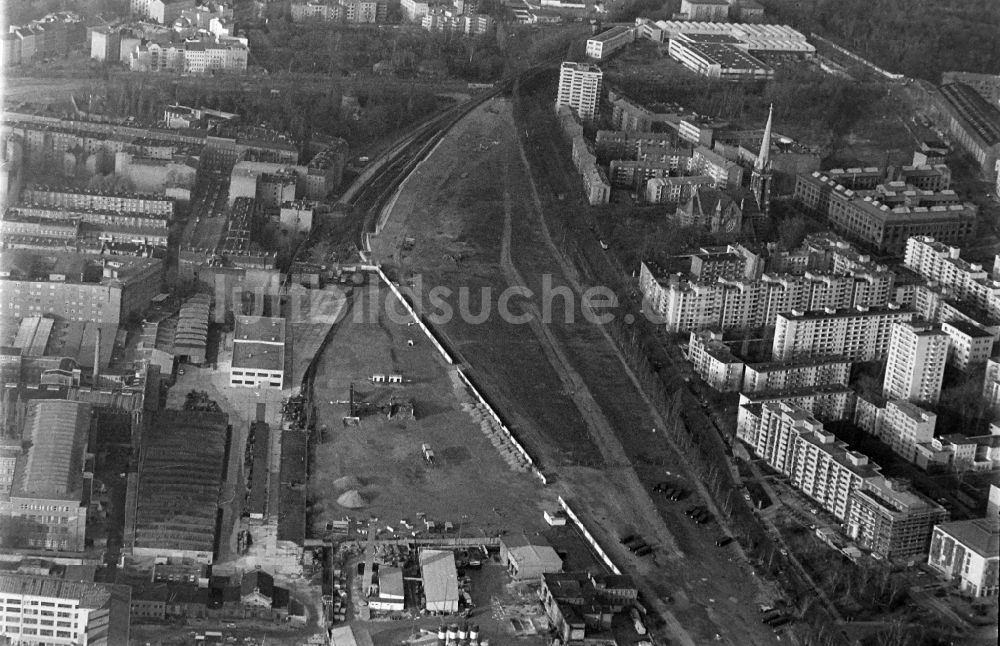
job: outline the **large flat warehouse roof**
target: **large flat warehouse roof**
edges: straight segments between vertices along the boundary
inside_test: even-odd
[[[200,411],[183,411],[165,410],[153,417],[144,430],[144,446],[140,458],[136,512],[135,548],[213,552],[219,496],[225,473],[225,450],[228,430],[228,416],[223,413]]]

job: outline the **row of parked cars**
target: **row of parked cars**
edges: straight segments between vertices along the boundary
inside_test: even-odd
[[[652,553],[653,549],[639,534],[630,534],[621,538],[620,542],[636,555],[642,557]]]
[[[686,497],[688,494],[687,490],[680,486],[674,485],[668,482],[661,482],[653,487],[654,492],[661,493],[671,501],[679,501]]]

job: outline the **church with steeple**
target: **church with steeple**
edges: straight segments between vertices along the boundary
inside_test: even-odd
[[[753,167],[750,182],[750,189],[757,203],[760,213],[765,217],[769,215],[770,199],[773,177],[770,156],[773,112],[773,103],[769,109],[769,113],[764,131],[759,153]]]

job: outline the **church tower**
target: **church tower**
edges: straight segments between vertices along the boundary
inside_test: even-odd
[[[769,215],[770,198],[772,179],[772,173],[771,162],[769,157],[770,153],[772,128],[773,104],[769,107],[769,114],[765,127],[759,153],[753,168],[750,181],[750,189],[756,200],[761,214],[765,216]]]

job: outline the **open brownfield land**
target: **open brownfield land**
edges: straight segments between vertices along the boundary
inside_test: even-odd
[[[385,227],[373,243],[373,257],[423,294],[423,312],[432,319],[444,309],[427,295],[434,286],[449,287],[455,315],[435,325],[471,371],[554,481],[549,488],[573,500],[615,560],[642,583],[648,602],[667,618],[661,634],[674,643],[694,644],[717,639],[734,645],[775,643],[775,634],[760,623],[756,603],[773,599],[773,591],[764,590],[734,547],[718,548],[713,540],[724,531],[715,523],[697,527],[680,512],[705,496],[676,455],[654,430],[659,423],[602,328],[584,318],[574,271],[559,262],[543,228],[524,158],[519,148],[509,102],[498,99],[477,110],[454,129],[403,186]],[[510,298],[510,314],[532,313],[533,321],[518,324],[506,321],[496,313],[503,290],[513,286],[541,294],[544,283],[566,295],[554,298],[550,317],[542,317],[543,299]],[[638,559],[621,548],[617,538],[634,530],[658,546],[655,559]],[[683,502],[670,502],[651,492],[652,485],[665,480],[680,483],[693,493]],[[466,310],[477,315],[487,302],[494,312],[477,324],[460,315],[460,290],[467,287]],[[488,297],[479,292],[483,286],[493,290]]]
[[[417,513],[440,526],[449,521],[462,536],[494,536],[506,529],[543,530],[542,508],[557,508],[553,495],[545,493],[531,472],[514,470],[503,458],[479,423],[466,409],[473,401],[452,367],[447,365],[417,327],[409,325],[401,308],[396,308],[390,292],[373,281],[354,290],[351,307],[320,355],[314,387],[319,424],[327,427],[315,446],[310,487],[313,535],[322,535],[328,522],[350,516],[358,519],[379,518],[378,525],[393,528],[383,532],[382,539],[411,534],[401,520],[426,533],[426,528]],[[391,401],[413,403],[414,418],[401,414],[389,419],[384,412],[373,410]],[[353,510],[336,502],[348,489],[358,490],[365,504]],[[348,397],[353,383],[360,424],[345,426],[343,418],[349,415]],[[375,374],[402,374],[403,384],[373,383],[370,378]],[[424,459],[421,447],[426,443],[436,454],[433,464]]]

